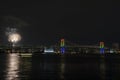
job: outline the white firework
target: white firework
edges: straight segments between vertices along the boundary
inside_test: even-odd
[[[16,33],[10,33],[12,34],[8,35],[8,41],[12,43],[16,43],[21,40],[21,38],[20,34]]]
[[[13,44],[11,45],[13,46],[18,42],[21,40],[21,35],[18,33],[16,28],[7,28],[6,31],[7,29],[6,34],[8,37],[8,41]]]

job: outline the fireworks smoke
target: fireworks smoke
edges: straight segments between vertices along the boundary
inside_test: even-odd
[[[0,18],[0,27],[9,27],[14,28],[12,27],[19,28],[20,28],[28,26],[29,24],[23,20],[17,17],[13,16],[3,16],[1,17]]]

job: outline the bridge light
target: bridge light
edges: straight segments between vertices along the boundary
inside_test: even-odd
[[[100,42],[100,53],[103,54],[104,54],[104,42]]]
[[[62,38],[60,44],[61,50],[60,48],[61,53],[65,53],[65,40],[63,39]]]

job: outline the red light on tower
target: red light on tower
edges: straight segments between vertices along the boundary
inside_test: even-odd
[[[104,48],[104,42],[100,42],[100,48]]]
[[[64,39],[61,39],[61,47],[64,47],[65,43]]]

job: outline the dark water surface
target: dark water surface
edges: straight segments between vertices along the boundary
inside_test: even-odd
[[[65,56],[49,55],[45,55],[29,57],[21,57],[16,54],[12,53],[14,54],[0,54],[0,80],[120,80],[120,55],[105,55],[104,57],[99,55],[89,55],[79,56],[73,55],[75,56],[68,55],[67,57]]]

